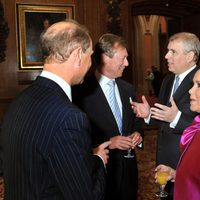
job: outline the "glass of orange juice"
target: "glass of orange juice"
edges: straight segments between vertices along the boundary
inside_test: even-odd
[[[165,186],[167,183],[167,178],[169,174],[167,173],[169,172],[163,171],[158,171],[157,174],[157,183],[158,183],[160,187],[158,192],[156,192],[156,196],[159,197],[167,197],[168,195],[168,193],[164,190]]]

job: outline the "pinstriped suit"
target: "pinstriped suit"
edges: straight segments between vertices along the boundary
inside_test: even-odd
[[[86,112],[91,123],[92,131],[92,139],[93,145],[96,145],[106,141],[115,136],[120,135],[117,125],[109,105],[103,92],[99,84],[94,75],[92,75],[81,85],[73,89],[74,96],[73,98],[80,107]],[[133,200],[137,199],[137,189],[138,185],[137,180],[137,167],[136,158],[128,159],[123,156],[128,152],[117,149],[113,149],[115,150],[110,150],[108,163],[107,166],[107,185],[106,200]],[[135,97],[134,90],[132,85],[126,82],[121,79],[116,79],[116,83],[118,87],[122,103],[123,123],[122,131],[123,135],[129,135],[135,131],[142,133],[140,121],[136,119],[130,105],[129,98],[130,96],[134,101]]]
[[[5,199],[8,200],[73,200],[89,200],[102,199],[104,190],[105,182],[104,178],[105,172],[102,161],[99,157],[91,155],[91,145],[90,138],[88,134],[89,128],[88,121],[86,115],[70,102],[68,98],[61,88],[54,82],[49,79],[42,77],[38,77],[35,82],[14,100],[5,116],[2,128],[3,140],[4,161],[3,165],[5,182]]]

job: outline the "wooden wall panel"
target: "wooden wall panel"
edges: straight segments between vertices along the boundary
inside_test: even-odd
[[[28,72],[18,72],[18,51],[17,44],[16,31],[16,27],[15,8],[16,2],[27,3],[32,3],[39,4],[37,3],[48,4],[65,4],[69,3],[75,5],[75,19],[81,23],[86,25],[90,32],[93,42],[96,43],[101,35],[107,31],[106,25],[107,17],[107,6],[103,0],[1,0],[4,7],[4,11],[5,17],[8,23],[10,30],[9,36],[7,42],[6,61],[1,63],[0,64],[0,71],[1,69],[0,78],[0,120],[1,120],[7,107],[12,99],[21,91],[29,85],[31,80],[34,80],[36,76],[40,73],[40,71]],[[134,83],[137,89],[137,85],[141,84],[138,75],[139,71],[134,65],[134,49],[133,36],[134,32],[133,27],[132,18],[131,14],[132,10],[131,6],[134,0],[124,0],[120,2],[121,14],[121,20],[123,35],[130,45],[129,54],[130,65],[125,72],[123,77],[127,80]],[[186,30],[195,32],[199,34],[199,29],[197,25],[199,20],[199,14],[195,14],[197,15],[192,17],[187,17],[187,19],[182,19],[181,26]]]
[[[9,26],[10,31],[9,36],[7,40],[7,45],[6,58],[5,62],[0,63],[0,71],[1,69],[0,78],[0,120],[2,120],[4,114],[9,104],[15,96],[29,85],[31,80],[35,80],[36,76],[40,74],[40,71],[24,71],[19,72],[18,67],[18,52],[16,32],[16,21],[15,8],[16,2],[20,3],[49,4],[59,4],[63,5],[68,4],[75,4],[75,19],[81,23],[86,25],[89,30],[94,43],[97,41],[100,35],[106,32],[106,6],[102,0],[1,0],[4,8],[4,14]]]
[[[96,43],[101,35],[106,32],[106,16],[107,18],[106,11],[106,4],[101,0],[87,0],[86,2],[85,0],[84,11],[84,23],[87,27],[89,30],[92,37],[93,43]]]

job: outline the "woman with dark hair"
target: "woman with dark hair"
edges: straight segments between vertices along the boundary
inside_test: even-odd
[[[180,146],[181,156],[179,160],[176,170],[168,166],[164,165],[158,165],[156,168],[156,172],[161,170],[162,171],[167,171],[169,175],[168,176],[168,180],[175,181],[174,194],[174,200],[195,200],[200,199],[200,161],[199,157],[200,137],[200,115],[197,115],[189,127],[185,129],[182,135],[180,142]],[[190,108],[192,111],[200,113],[200,70],[198,70],[195,75],[193,81],[194,83],[193,87],[189,90],[190,98]]]

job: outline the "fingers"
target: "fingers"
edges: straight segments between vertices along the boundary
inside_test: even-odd
[[[111,142],[112,142],[110,146],[110,147],[114,149],[114,148],[122,150],[126,150],[130,148],[132,148],[133,144],[132,143],[132,139],[131,137],[123,136],[116,136],[112,138],[111,137]]]
[[[104,164],[107,164],[109,157],[109,149],[107,148],[111,143],[111,141],[107,141],[101,144],[97,147],[93,149],[93,154],[99,155],[103,160]]]
[[[107,141],[105,142],[100,145],[99,146],[99,147],[104,149],[108,147],[111,143],[111,141]]]
[[[147,101],[145,96],[143,94],[142,99],[142,101],[144,104],[148,104],[149,105],[148,101]]]
[[[119,148],[123,150],[129,149],[133,147],[133,142],[132,138],[128,137],[122,137],[124,138],[120,140],[119,143]]]
[[[160,110],[165,110],[169,108],[169,107],[166,106],[158,103],[156,103],[153,105],[157,108],[162,109]],[[154,108],[153,106],[152,108]]]
[[[167,122],[172,122],[176,116],[178,112],[178,109],[174,101],[172,99],[172,104],[174,104],[170,107],[160,104],[157,103],[153,104],[156,106],[151,108],[151,116],[152,118]]]
[[[172,168],[168,166],[161,164],[159,165],[155,168],[155,173],[156,171],[155,176],[155,180],[157,177],[157,173],[158,171],[167,172],[168,176],[167,177],[167,181],[171,180],[172,182],[174,179],[176,174],[176,170],[175,170]]]
[[[132,148],[136,148],[134,147],[141,143],[143,139],[142,138],[140,134],[141,133],[135,132],[131,135],[132,141]]]
[[[115,136],[111,138],[110,137],[111,144],[109,146],[110,149],[115,149],[126,150],[131,148],[132,149],[136,148],[134,147],[136,146],[142,142],[142,138],[140,134],[141,133],[136,132],[135,133],[129,136]]]
[[[155,169],[155,171],[158,171],[162,169],[165,165],[159,164],[161,165],[158,165]]]

